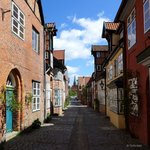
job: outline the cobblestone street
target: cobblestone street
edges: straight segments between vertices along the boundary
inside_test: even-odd
[[[145,150],[150,149],[138,143],[136,139],[132,139],[129,134],[122,130],[119,130],[111,124],[108,118],[101,114],[96,112],[90,108],[82,105],[78,102],[72,102],[69,108],[64,112],[64,116],[57,117],[53,117],[51,124],[44,124],[41,128],[34,131],[28,134],[20,135],[7,142],[5,146],[5,150],[129,150],[140,149]]]

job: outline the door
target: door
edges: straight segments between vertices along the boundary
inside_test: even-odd
[[[12,124],[13,126],[12,121],[12,112],[10,106],[11,100],[12,102],[12,97],[14,93],[14,89],[11,87],[7,87],[6,90],[6,132],[9,133],[7,132],[12,132]]]

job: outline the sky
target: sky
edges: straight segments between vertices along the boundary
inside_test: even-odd
[[[106,40],[101,38],[102,33],[103,21],[113,21],[115,17],[121,2],[121,0],[41,0],[43,9],[45,23],[49,23],[54,22],[58,30],[57,35],[54,39],[54,50],[65,50],[65,64],[68,70],[68,75],[70,79],[70,86],[73,83],[74,77],[78,78],[78,76],[91,76],[94,70],[94,60],[91,54],[91,45],[107,45]]]

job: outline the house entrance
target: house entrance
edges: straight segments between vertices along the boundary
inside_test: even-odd
[[[15,79],[12,73],[10,73],[7,79],[6,86],[6,132],[9,133],[7,132],[12,132],[13,128],[13,114],[11,108],[11,104],[14,97],[14,93],[16,85]]]

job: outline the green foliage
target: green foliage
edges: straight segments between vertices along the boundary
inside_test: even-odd
[[[1,89],[0,94],[0,100],[1,104],[5,104],[6,102],[6,96],[5,98],[6,92],[6,87],[4,85]]]
[[[52,120],[52,116],[48,113],[46,118],[44,119],[44,123],[48,123]]]
[[[70,89],[69,92],[69,96],[77,96],[77,92]]]
[[[41,123],[38,118],[37,119],[33,121],[32,126],[31,124],[32,129],[37,129],[41,127]]]
[[[8,105],[9,105],[11,111],[13,112],[17,111],[22,108],[22,107],[21,103],[17,101],[16,97],[13,93],[11,101],[8,101]]]
[[[70,103],[70,97],[67,97],[65,101],[64,107],[66,108]]]
[[[10,110],[13,112],[17,111],[22,108],[22,106],[20,102],[18,102],[17,97],[15,94],[12,94],[11,98],[8,102],[7,100],[7,105],[8,105]],[[0,101],[4,109],[6,106],[6,88],[7,87],[3,86],[0,93]]]
[[[33,94],[31,93],[27,93],[25,97],[25,101],[26,105],[28,105],[32,103]]]

